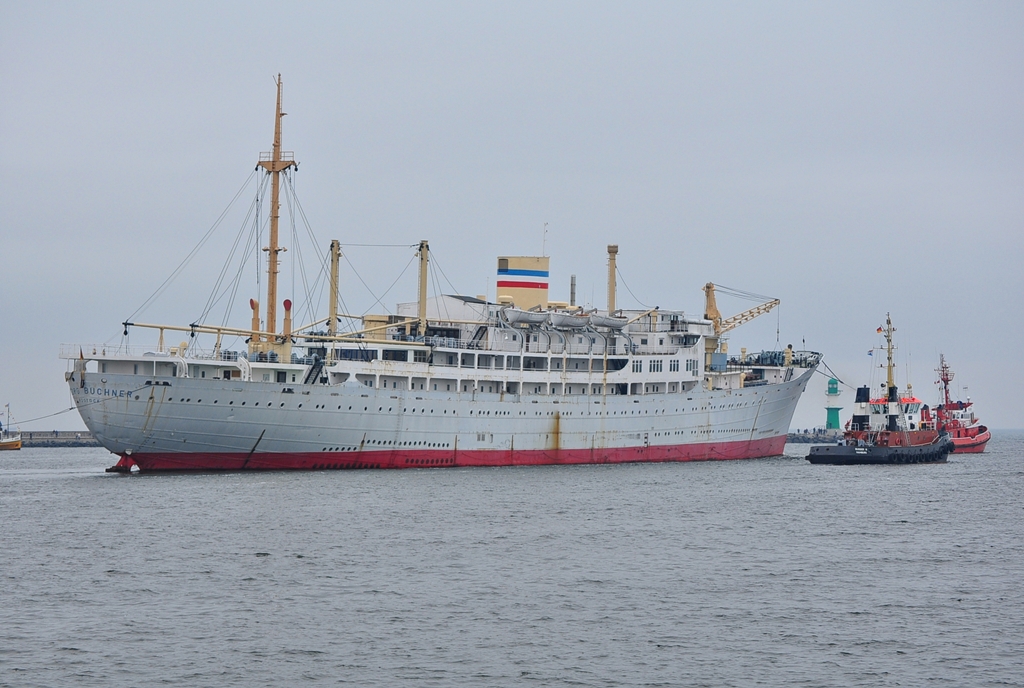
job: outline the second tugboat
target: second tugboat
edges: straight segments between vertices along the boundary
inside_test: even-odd
[[[982,453],[991,437],[989,429],[978,420],[973,409],[973,403],[968,396],[967,401],[952,401],[949,392],[949,384],[954,377],[954,373],[940,353],[940,366],[936,371],[939,375],[939,382],[942,386],[942,402],[935,409],[938,430],[949,432],[958,453]]]
[[[893,327],[891,317],[887,314],[886,327],[878,330],[886,335],[887,369],[886,396],[871,400],[869,387],[858,387],[855,401],[856,410],[841,441],[836,445],[813,446],[806,460],[814,464],[851,465],[860,464],[897,464],[945,462],[949,453],[954,452],[954,443],[947,433],[938,431],[930,411],[912,392],[909,385],[906,396],[901,396],[894,380],[893,347]]]

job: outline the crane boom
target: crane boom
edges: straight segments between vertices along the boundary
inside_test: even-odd
[[[708,282],[703,289],[706,296],[705,318],[712,321],[717,336],[721,335],[761,315],[769,312],[781,303],[779,299],[773,299],[728,318],[723,319],[717,307],[715,296],[715,284]]]

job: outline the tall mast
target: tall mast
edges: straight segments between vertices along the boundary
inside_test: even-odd
[[[896,380],[893,374],[893,334],[896,330],[893,326],[893,319],[886,312],[886,353],[889,357],[889,361],[886,365],[886,372],[888,375],[885,386],[891,389],[896,386]]]
[[[887,353],[887,389],[890,395],[892,394],[891,390],[895,387],[894,371],[893,350],[892,336],[895,329],[892,324],[890,314],[887,313],[886,327],[884,331],[885,338],[887,343],[886,347]]]
[[[944,405],[948,408],[951,403],[951,400],[949,394],[949,384],[954,377],[954,373],[950,369],[944,359],[944,355],[940,353],[940,366],[936,371],[940,376],[940,380],[943,386]]]
[[[258,165],[272,175],[272,189],[270,215],[270,233],[268,246],[263,248],[268,254],[267,312],[264,331],[274,334],[276,326],[277,287],[277,277],[279,270],[278,254],[286,249],[278,246],[280,172],[297,165],[294,160],[294,153],[290,151],[282,152],[281,147],[282,118],[286,113],[282,112],[282,77],[279,73],[276,80],[277,88],[277,96],[273,150],[269,153],[261,153]]]

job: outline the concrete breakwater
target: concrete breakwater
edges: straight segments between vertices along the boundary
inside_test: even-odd
[[[843,432],[839,430],[810,429],[802,431],[790,432],[787,436],[787,443],[808,444],[834,444],[837,440],[843,436]]]
[[[41,431],[21,432],[23,448],[38,447],[95,447],[100,445],[90,432],[84,431]]]

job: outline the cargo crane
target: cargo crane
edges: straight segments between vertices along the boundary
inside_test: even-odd
[[[704,317],[712,322],[715,333],[714,337],[707,337],[705,341],[706,366],[711,367],[713,354],[718,353],[725,354],[729,351],[727,343],[721,340],[722,335],[751,320],[770,311],[780,304],[780,299],[770,299],[756,306],[728,318],[723,318],[716,304],[716,287],[725,293],[742,298],[759,300],[769,298],[763,296],[733,289],[709,282],[702,288],[706,296],[705,313]]]
[[[759,305],[728,318],[724,319],[717,307],[715,293],[716,287],[730,294],[744,298],[753,298],[762,299],[766,297],[727,288],[708,282],[703,289],[706,295],[705,318],[712,321],[716,335],[720,336],[733,329],[761,315],[769,312],[781,303],[779,299],[771,299]]]

